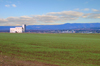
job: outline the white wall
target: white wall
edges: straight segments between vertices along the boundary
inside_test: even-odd
[[[15,33],[15,30],[17,29],[13,28],[10,28],[10,33]]]
[[[22,27],[16,27],[14,28],[10,28],[10,33],[22,33]]]

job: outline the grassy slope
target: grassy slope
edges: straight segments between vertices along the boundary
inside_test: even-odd
[[[37,61],[44,62],[48,63],[61,65],[64,66],[64,65],[75,66],[75,65],[78,66],[78,65],[81,66],[81,65],[88,66],[96,66],[96,65],[100,66],[100,34],[14,34],[4,33],[0,33],[0,52],[2,51],[3,54],[11,56],[15,56],[21,59],[26,60]]]

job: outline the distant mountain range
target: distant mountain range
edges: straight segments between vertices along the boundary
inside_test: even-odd
[[[56,30],[69,29],[81,29],[94,28],[98,28],[99,27],[100,29],[100,23],[65,23],[67,24],[57,25],[30,25],[26,26],[26,30]],[[0,30],[9,30],[11,28],[18,27],[16,26],[0,26]]]

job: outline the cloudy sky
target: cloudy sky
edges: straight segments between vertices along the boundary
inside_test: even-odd
[[[18,26],[23,24],[32,25],[55,25],[69,23],[100,23],[100,0],[0,0],[0,26]]]

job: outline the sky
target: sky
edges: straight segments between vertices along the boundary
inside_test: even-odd
[[[0,0],[0,26],[19,26],[23,24],[30,25],[56,25],[68,23],[100,23],[100,0]]]

